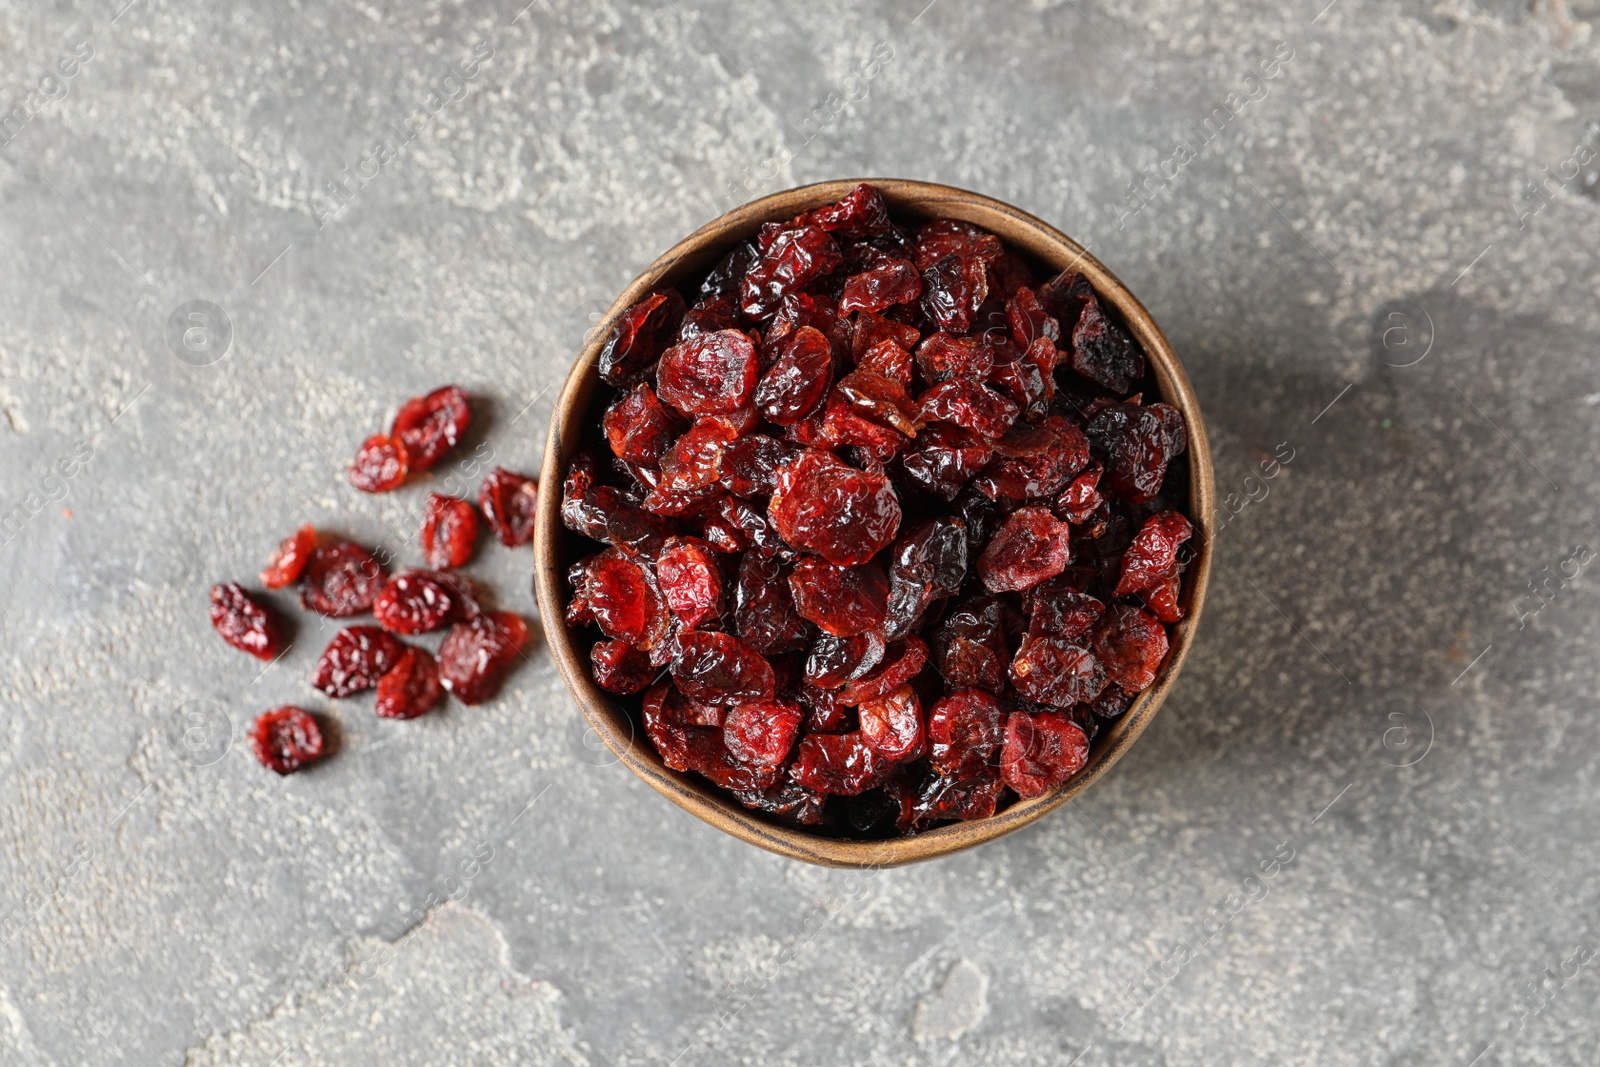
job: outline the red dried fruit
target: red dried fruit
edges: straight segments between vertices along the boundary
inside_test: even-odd
[[[661,353],[676,337],[684,312],[684,301],[676,289],[647,296],[624,312],[609,333],[598,360],[598,372],[603,380],[620,388],[630,386],[646,375]]]
[[[263,713],[254,721],[250,736],[255,757],[264,766],[280,775],[288,775],[322,756],[324,742],[320,728],[311,714],[298,707],[284,706]]]
[[[362,625],[348,627],[335,636],[322,653],[314,668],[311,679],[312,685],[332,697],[344,697],[376,686],[383,675],[392,668],[406,647],[394,637],[379,627]]]
[[[865,743],[890,762],[901,763],[919,758],[924,754],[926,743],[921,703],[911,685],[902,685],[883,697],[863,703],[858,707],[861,735]]]
[[[721,476],[724,452],[738,435],[724,420],[717,418],[704,418],[699,420],[671,446],[661,460],[661,477],[657,492],[664,494],[690,494],[716,484]],[[646,507],[652,502],[647,497]]]
[[[395,438],[381,434],[370,437],[362,444],[349,468],[348,477],[350,484],[362,492],[377,493],[392,491],[404,481],[408,471],[408,457],[405,447]]]
[[[1036,420],[1044,418],[1048,411],[1048,404],[1055,392],[1053,374],[1058,354],[1052,343],[1041,337],[1022,352],[1007,344],[997,355],[995,365],[989,376],[989,381],[1003,394],[1018,404],[1027,419]]]
[[[976,689],[956,689],[933,705],[928,714],[927,731],[930,748],[930,762],[937,771],[948,776],[959,776],[971,774],[990,764],[1003,739],[1004,710],[998,699],[990,693]]]
[[[988,295],[988,278],[985,263],[979,257],[949,255],[922,269],[922,287],[921,308],[944,332],[962,335],[972,329],[980,308]]]
[[[1025,594],[1024,605],[1030,609],[1029,637],[1055,637],[1071,639],[1087,633],[1104,612],[1104,606],[1099,600],[1071,586],[1061,577],[1034,587]]]
[[[1059,520],[1045,507],[1023,507],[1014,512],[998,528],[977,561],[977,570],[985,585],[992,592],[1024,590],[1062,572],[1069,560],[1070,525]]]
[[[801,739],[796,756],[789,772],[793,781],[805,788],[827,795],[844,796],[858,795],[882,783],[894,765],[867,744],[860,732],[844,734],[812,734]]]
[[[857,369],[871,371],[895,382],[908,394],[913,387],[915,364],[911,353],[893,340],[885,340],[866,351],[857,363]]]
[[[800,220],[845,238],[866,238],[885,233],[891,228],[889,212],[880,192],[870,184],[860,183],[849,195],[834,203],[802,215]]]
[[[1072,366],[1075,371],[1119,394],[1126,394],[1145,373],[1143,353],[1123,328],[1105,316],[1097,299],[1092,296],[1084,305],[1072,332]]]
[[[1095,413],[1086,427],[1087,435],[1106,472],[1105,482],[1112,492],[1132,503],[1143,503],[1152,499],[1160,492],[1170,461],[1186,450],[1187,436],[1182,415],[1174,409],[1160,402],[1144,406],[1130,402],[1106,407]]]
[[[468,394],[458,386],[449,385],[408,401],[401,407],[392,425],[391,435],[403,444],[411,470],[427,470],[434,466],[440,458],[463,439],[470,422],[470,407]]]
[[[818,825],[823,824],[826,798],[791,781],[783,780],[765,790],[734,790],[733,795],[745,807],[783,817],[801,825]]]
[[[620,641],[599,641],[592,646],[590,652],[592,674],[597,685],[611,692],[626,695],[640,692],[650,686],[656,673],[648,654]]]
[[[920,432],[916,440],[916,450],[908,452],[900,461],[905,473],[922,488],[948,501],[953,501],[965,486],[991,459],[994,453],[990,443],[961,427],[945,423],[933,423]]]
[[[231,646],[264,661],[273,661],[282,649],[282,638],[279,623],[269,606],[258,601],[236,583],[220,583],[210,588],[210,621],[221,637]]]
[[[882,698],[895,689],[912,681],[928,662],[928,646],[919,637],[909,636],[903,640],[890,645],[880,666],[856,681],[850,683],[839,690],[837,699],[839,704],[849,707]]]
[[[387,583],[373,605],[374,618],[382,628],[392,633],[410,636],[434,631],[461,615],[461,607],[451,586],[434,575],[424,571],[408,570],[400,573]]]
[[[849,637],[836,637],[827,633],[819,634],[809,650],[804,669],[805,682],[810,686],[824,690],[832,690],[860,678],[880,663],[888,645],[879,633],[870,631]]]
[[[439,671],[443,687],[464,704],[476,705],[492,697],[521,652],[528,639],[527,624],[517,615],[505,612],[489,612],[452,626],[438,652]]]
[[[833,356],[828,340],[819,330],[806,326],[798,329],[790,336],[781,354],[761,376],[753,396],[755,405],[767,420],[782,426],[793,425],[815,410],[827,394],[830,386]]]
[[[427,499],[421,533],[421,542],[425,564],[435,570],[463,566],[470,561],[480,529],[478,512],[471,503],[458,497],[431,493]]]
[[[817,226],[804,225],[779,232],[742,280],[739,290],[741,312],[757,321],[770,317],[777,309],[786,294],[800,290],[813,281],[830,273],[842,262],[838,246],[829,234]]]
[[[939,332],[931,335],[920,343],[916,351],[916,364],[926,382],[935,384],[956,378],[967,378],[977,381],[987,378],[993,366],[993,348],[980,343],[978,338]]]
[[[1059,497],[1056,506],[1057,513],[1071,523],[1083,523],[1089,521],[1104,501],[1097,487],[1103,472],[1098,464],[1093,464],[1071,482]]]
[[[991,597],[980,597],[959,605],[947,615],[933,634],[932,643],[937,669],[949,688],[978,688],[994,693],[1000,692],[1006,681],[1008,654],[999,600]]]
[[[260,574],[261,584],[268,589],[283,588],[298,579],[305,569],[315,545],[316,534],[313,527],[308,524],[302,526],[291,536],[283,540],[274,552],[267,566]]]
[[[406,648],[393,665],[377,682],[375,708],[376,714],[379,718],[408,720],[421,716],[436,706],[444,694],[436,661],[430,653],[421,648]]]
[[[1030,636],[1024,639],[1010,667],[1010,677],[1018,692],[1029,701],[1065,708],[1093,699],[1106,684],[1106,669],[1083,642],[1060,636]]]
[[[1139,608],[1121,604],[1112,604],[1097,625],[1093,634],[1093,649],[1105,667],[1108,678],[1128,694],[1142,692],[1153,684],[1168,649],[1168,639],[1164,628],[1159,621]]]
[[[665,542],[656,563],[659,588],[672,612],[681,620],[686,628],[694,628],[706,620],[718,617],[722,609],[722,576],[712,546],[702,539],[691,537],[673,537]]]
[[[791,545],[815,552],[839,566],[864,563],[894,539],[901,517],[900,504],[887,476],[857,470],[826,453],[809,449],[778,471],[778,486],[767,508],[777,532]]]
[[[900,382],[866,368],[858,368],[838,383],[833,393],[849,404],[855,414],[881,425],[891,427],[907,437],[915,436],[924,424],[916,405],[907,394]]]
[[[990,817],[996,812],[1004,785],[995,767],[981,764],[969,772],[954,777],[936,776],[929,779],[918,793],[912,805],[912,814],[915,824],[954,819],[968,821]]]
[[[723,721],[723,737],[728,752],[739,762],[761,767],[778,768],[786,761],[798,735],[803,718],[802,710],[791,702],[775,699],[740,702],[729,709]]]
[[[1026,349],[1036,340],[1042,338],[1047,339],[1054,344],[1061,340],[1060,324],[1044,308],[1035,292],[1031,288],[1021,287],[1006,302],[1007,319],[1013,340],[1020,347]]]
[[[666,636],[668,629],[668,606],[651,570],[613,548],[592,559],[586,571],[585,597],[597,624],[607,636],[647,651]]]
[[[906,260],[880,253],[871,258],[868,269],[850,275],[845,282],[839,302],[840,313],[847,314],[856,311],[878,312],[895,305],[910,303],[919,299],[923,290],[922,278],[915,265]]]
[[[917,401],[920,414],[925,420],[952,423],[992,441],[1003,437],[1019,416],[1020,410],[1014,402],[978,382],[962,378],[956,378],[936,385],[920,396]]]
[[[369,611],[386,582],[382,567],[368,550],[354,542],[336,541],[317,547],[313,552],[302,575],[300,596],[303,608],[333,617],[347,617]]]
[[[485,519],[499,541],[505,546],[514,547],[527,543],[532,537],[537,505],[538,484],[536,480],[496,467],[481,484],[479,495],[479,505]]]
[[[923,613],[932,602],[957,593],[966,577],[968,550],[965,523],[958,518],[929,518],[902,534],[890,549],[889,586],[885,615],[885,634],[892,639],[902,637],[919,627]]]
[[[1052,416],[1044,421],[1044,445],[1031,454],[997,458],[973,481],[974,486],[992,498],[1003,497],[1014,500],[1032,500],[1057,495],[1089,460],[1089,443],[1083,432],[1074,424],[1059,416]]]
[[[789,577],[789,585],[795,607],[801,616],[834,636],[848,637],[865,632],[881,630],[884,622],[888,590],[888,581],[881,565],[873,563],[851,567],[840,567],[816,557],[806,557],[799,562]]]
[[[735,592],[735,627],[740,638],[758,652],[767,655],[806,649],[813,632],[796,609],[788,580],[789,566],[778,559],[756,552],[748,552],[740,563]]]
[[[1064,714],[1034,714],[1018,711],[1008,716],[1000,761],[1002,779],[1023,798],[1040,795],[1063,784],[1085,766],[1090,743],[1084,731]]]
[[[1113,595],[1120,596],[1143,594],[1147,604],[1160,621],[1171,623],[1179,621],[1183,615],[1176,601],[1178,580],[1183,565],[1179,558],[1180,547],[1192,536],[1192,526],[1185,517],[1174,511],[1162,511],[1147,519],[1123,555],[1120,576]]]
[[[918,232],[915,249],[915,262],[919,269],[926,269],[947,256],[976,258],[986,263],[998,261],[1003,255],[1004,247],[998,237],[971,223],[949,219],[936,219],[923,224]]]
[[[751,434],[739,438],[727,446],[723,454],[720,484],[732,495],[743,498],[767,498],[775,491],[777,483],[777,470],[795,457],[796,448],[777,439],[759,434]]]
[[[1041,305],[1050,315],[1057,319],[1060,337],[1069,337],[1082,311],[1088,302],[1095,299],[1093,288],[1085,277],[1069,270],[1061,273],[1040,287],[1037,294]]]
[[[606,410],[602,420],[602,428],[614,454],[627,461],[653,467],[657,466],[679,429],[678,420],[668,408],[662,404],[648,384],[641,382]]]
[[[771,665],[759,654],[736,638],[722,633],[690,631],[681,635],[671,667],[673,677],[679,689],[691,699],[716,704],[732,704],[740,701],[772,697],[775,693],[776,679]]]
[[[689,416],[733,413],[750,404],[756,385],[758,364],[756,351],[748,336],[737,330],[723,330],[690,338],[670,348],[662,355],[656,372],[657,394],[662,402]]]

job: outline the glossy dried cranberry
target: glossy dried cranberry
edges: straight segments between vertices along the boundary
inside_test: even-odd
[[[808,225],[779,232],[741,281],[739,292],[741,312],[757,321],[770,317],[778,308],[786,294],[800,290],[813,281],[832,272],[841,263],[841,254],[833,238],[820,227]]]
[[[802,709],[786,700],[769,699],[740,702],[729,709],[723,721],[724,742],[729,753],[742,763],[774,768],[781,766],[787,759],[798,735],[803,718]]]
[[[779,534],[791,545],[815,552],[839,566],[864,563],[893,540],[899,526],[902,509],[887,476],[856,470],[823,451],[808,450],[778,471],[778,487],[767,509]]]
[[[795,458],[796,448],[775,438],[760,434],[751,434],[740,437],[727,446],[723,454],[720,484],[732,495],[742,498],[768,498],[776,490],[778,469]]]
[[[831,690],[862,677],[880,663],[886,651],[887,643],[882,635],[872,630],[849,637],[836,637],[827,633],[818,634],[808,653],[804,668],[804,678],[807,685],[820,689]]]
[[[880,698],[862,703],[858,709],[861,734],[865,743],[888,761],[899,763],[919,758],[925,753],[926,741],[921,702],[911,685],[903,685]]]
[[[656,376],[658,398],[680,412],[692,416],[733,413],[750,404],[756,387],[758,366],[756,351],[748,336],[737,330],[724,330],[687,339],[662,353]]]
[[[790,568],[782,560],[753,551],[746,554],[740,562],[735,591],[735,628],[740,638],[756,651],[766,655],[804,650],[811,639],[812,630],[796,609],[788,579]]]
[[[850,275],[845,282],[839,301],[839,311],[844,314],[860,311],[878,312],[895,305],[913,302],[921,297],[923,289],[922,277],[912,262],[880,253],[870,259],[868,269]]]
[[[403,444],[411,470],[427,470],[434,466],[440,458],[463,439],[470,422],[470,407],[468,394],[458,386],[449,385],[408,401],[402,406],[393,423],[390,434]]]
[[[536,480],[496,467],[480,486],[479,505],[485,519],[499,541],[509,547],[517,547],[531,540],[536,515],[538,487]]]
[[[956,776],[935,775],[925,782],[913,801],[912,814],[915,823],[922,824],[953,819],[968,821],[987,818],[996,812],[1004,785],[996,768],[984,763]]]
[[[665,542],[656,563],[659,588],[672,612],[690,629],[719,616],[722,609],[722,574],[712,546],[702,539],[693,537],[673,537]]]
[[[1065,708],[1094,699],[1106,684],[1106,670],[1084,641],[1049,635],[1025,638],[1010,666],[1010,677],[1018,692],[1029,701]]]
[[[857,369],[872,371],[894,381],[907,393],[914,387],[915,363],[910,352],[894,341],[886,340],[868,349],[857,363]]]
[[[792,781],[782,780],[764,790],[737,790],[733,792],[734,797],[747,808],[782,817],[800,825],[819,825],[824,822],[826,797],[805,788]]]
[[[761,376],[753,395],[754,403],[767,420],[778,425],[793,425],[815,410],[827,394],[830,386],[833,356],[827,338],[817,329],[808,326],[797,329],[787,341],[781,354]]]
[[[1039,338],[1047,339],[1054,344],[1061,340],[1060,323],[1045,310],[1033,288],[1023,287],[1018,289],[1006,300],[1006,311],[1012,338],[1018,346],[1025,349]]]
[[[598,372],[604,381],[618,387],[628,387],[646,375],[663,350],[673,342],[684,314],[684,301],[676,289],[650,294],[623,313],[610,331],[599,355]]]
[[[1162,511],[1147,519],[1123,555],[1119,580],[1114,591],[1114,596],[1142,595],[1151,611],[1163,622],[1177,622],[1183,616],[1176,601],[1179,575],[1182,569],[1179,553],[1180,547],[1192,536],[1192,526],[1185,517],[1175,511]]]
[[[404,482],[409,466],[407,451],[397,438],[379,434],[370,437],[362,444],[349,468],[348,477],[350,484],[363,492],[378,493],[391,491]]]
[[[954,500],[973,477],[989,463],[994,454],[991,444],[968,430],[947,423],[932,423],[919,433],[913,449],[902,457],[901,464],[906,474],[923,489],[949,502]]]
[[[846,796],[857,795],[882,783],[894,765],[869,746],[860,732],[844,734],[812,734],[802,738],[789,773],[793,781],[805,788],[827,795]]]
[[[991,441],[1001,438],[1017,420],[1020,410],[1015,403],[979,382],[957,377],[939,384],[920,396],[917,400],[920,416],[927,421],[952,423]]]
[[[1104,501],[1098,489],[1098,484],[1103,472],[1098,464],[1092,464],[1089,468],[1073,479],[1059,497],[1056,506],[1057,513],[1071,523],[1086,523],[1093,517]]]
[[[264,661],[273,661],[281,651],[282,639],[279,623],[269,606],[258,601],[236,583],[219,583],[210,590],[210,620],[219,635],[231,646]]]
[[[375,708],[376,715],[381,718],[406,720],[421,716],[437,705],[444,693],[434,656],[422,648],[406,648],[393,665],[377,682]]]
[[[952,219],[934,219],[923,224],[918,231],[915,249],[915,262],[919,269],[926,269],[947,256],[972,257],[989,264],[1001,258],[1004,248],[999,238],[974,224]]]
[[[1145,373],[1143,353],[1123,328],[1105,316],[1097,299],[1092,297],[1085,304],[1072,332],[1072,366],[1075,371],[1119,394],[1126,394]]]
[[[720,480],[725,451],[738,435],[723,419],[713,417],[700,419],[669,448],[661,460],[661,478],[657,490],[663,494],[687,494],[714,485]],[[647,497],[646,508],[652,503]]]
[[[267,566],[260,574],[261,584],[268,589],[283,588],[298,579],[305,569],[315,546],[316,535],[313,527],[308,524],[300,527],[294,534],[282,541],[273,554]]]
[[[888,208],[880,192],[869,183],[861,183],[845,197],[834,203],[807,213],[802,218],[806,222],[845,238],[866,238],[889,232],[891,224]]]
[[[847,637],[869,631],[881,631],[884,623],[889,584],[881,565],[873,563],[850,567],[837,566],[817,557],[807,557],[797,563],[788,580],[795,607],[801,616],[834,636]]]
[[[1128,694],[1142,692],[1153,684],[1169,646],[1166,631],[1159,621],[1141,609],[1123,604],[1112,604],[1094,629],[1093,650],[1105,666],[1108,678]]]
[[[1040,795],[1064,783],[1080,770],[1087,761],[1089,742],[1083,730],[1063,714],[1033,714],[1017,711],[1008,716],[1000,762],[1002,779],[1023,798]]]
[[[489,612],[452,626],[438,652],[440,679],[445,689],[464,704],[476,705],[492,697],[499,687],[505,675],[515,663],[528,639],[527,624],[517,615],[505,612]]]
[[[1143,406],[1133,402],[1104,407],[1089,420],[1086,431],[1092,447],[1105,468],[1104,486],[1131,503],[1145,503],[1159,494],[1171,460],[1184,452],[1187,446],[1187,436],[1182,415],[1162,402]]]
[[[899,537],[889,551],[889,588],[885,616],[885,633],[892,638],[904,637],[920,625],[923,613],[934,601],[958,592],[967,575],[967,542],[965,524],[958,518],[927,518]]]
[[[427,566],[434,569],[461,567],[470,561],[480,529],[478,512],[469,501],[457,497],[431,493],[427,500],[420,534],[424,560]]]
[[[716,704],[732,704],[740,701],[773,697],[777,681],[771,665],[759,654],[738,639],[722,633],[691,631],[680,635],[671,669],[676,686],[690,699]]]
[[[838,702],[846,706],[857,706],[865,702],[881,698],[900,686],[911,682],[928,662],[928,646],[919,637],[909,636],[903,640],[890,645],[880,666],[861,678],[846,685],[839,691]]]
[[[993,366],[993,348],[981,344],[978,338],[938,332],[924,339],[916,349],[916,364],[926,382],[935,384],[956,378],[967,378],[977,381],[987,378]]]
[[[395,634],[410,636],[434,631],[461,615],[461,609],[450,585],[426,571],[407,570],[392,578],[380,593],[373,605],[374,619],[384,629]]]
[[[392,668],[404,650],[402,643],[381,628],[374,626],[351,626],[337,634],[324,650],[313,670],[311,681],[313,686],[332,697],[344,697],[376,686],[383,675]]]
[[[602,421],[602,427],[613,453],[624,460],[652,467],[657,466],[680,429],[679,420],[658,398],[648,384],[641,382],[605,411]]]
[[[1025,595],[1024,605],[1029,609],[1030,617],[1028,633],[1030,637],[1055,637],[1071,639],[1087,633],[1104,613],[1104,605],[1094,597],[1074,587],[1062,577],[1033,587]]]
[[[1065,488],[1073,476],[1089,462],[1089,443],[1083,432],[1074,424],[1058,416],[1050,416],[1041,428],[1042,444],[1029,454],[996,458],[973,482],[975,487],[993,498],[1002,497],[1019,501],[1053,497]]]
[[[945,617],[931,637],[936,667],[949,688],[978,688],[994,693],[999,693],[1007,680],[1008,654],[1000,602],[994,597],[980,597],[960,604]]]
[[[310,713],[295,706],[284,706],[262,713],[253,723],[250,736],[255,757],[264,766],[280,775],[287,775],[318,759],[323,753],[324,741],[320,728]]]
[[[929,712],[927,726],[931,765],[942,774],[956,776],[969,774],[990,763],[1002,743],[1005,712],[998,699],[988,692],[976,689],[957,689],[933,705]]]
[[[999,527],[977,560],[977,570],[985,585],[992,592],[1024,590],[1062,572],[1069,559],[1070,526],[1059,520],[1045,507],[1023,507],[1014,512]]]
[[[972,329],[979,310],[988,295],[988,277],[984,262],[978,257],[949,255],[923,269],[921,308],[946,333],[963,334]]]
[[[597,685],[611,692],[626,695],[641,692],[651,685],[656,672],[647,653],[620,641],[599,641],[592,646],[590,652],[592,675]]]
[[[303,608],[333,617],[347,617],[369,611],[386,582],[382,567],[368,550],[354,542],[336,541],[317,547],[313,552],[302,575],[300,596]]]
[[[668,629],[668,605],[652,573],[637,561],[614,549],[602,553],[589,564],[586,573],[585,597],[597,624],[607,636],[647,651],[666,636]]]

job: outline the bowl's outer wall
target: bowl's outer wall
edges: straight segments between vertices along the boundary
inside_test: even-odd
[[[577,357],[553,413],[543,465],[535,537],[535,588],[546,637],[564,679],[593,729],[629,768],[674,803],[737,838],[780,855],[833,867],[885,867],[920,861],[972,847],[1026,825],[1074,797],[1109,769],[1147,726],[1169,692],[1188,653],[1201,615],[1212,564],[1214,489],[1210,450],[1197,400],[1177,358],[1148,312],[1111,272],[1070,238],[1025,212],[990,198],[947,186],[897,179],[854,179],[799,187],[756,200],[703,226],[652,263],[614,302]],[[599,381],[596,366],[602,344],[617,316],[655,288],[680,285],[713,266],[733,243],[753,236],[764,222],[784,220],[843,197],[863,180],[877,186],[896,215],[917,218],[950,217],[983,226],[1051,272],[1071,268],[1085,275],[1102,301],[1115,307],[1146,353],[1163,400],[1183,413],[1188,428],[1189,516],[1195,528],[1194,553],[1185,578],[1185,619],[1171,629],[1171,649],[1158,681],[1094,740],[1086,768],[1055,791],[1019,802],[987,819],[950,825],[909,837],[881,840],[827,838],[779,824],[739,806],[701,778],[667,769],[646,739],[637,735],[631,717],[591,681],[587,657],[564,628],[564,570],[576,553],[576,540],[560,523],[561,480],[568,460],[600,414],[590,410]]]

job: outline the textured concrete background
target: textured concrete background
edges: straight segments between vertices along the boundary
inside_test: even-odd
[[[815,3],[399,2],[0,0],[0,415],[0,702],[0,1064],[598,1064],[1495,1064],[1600,1063],[1600,894],[1596,553],[1600,404],[1599,9],[1593,0],[1256,0]],[[872,874],[826,872],[764,855],[697,825],[595,751],[542,649],[492,705],[379,723],[364,699],[337,704],[343,750],[316,771],[279,781],[251,761],[236,734],[259,709],[315,696],[305,680],[324,635],[307,621],[291,654],[265,670],[209,633],[205,587],[256,573],[275,540],[304,520],[414,554],[412,513],[429,486],[365,499],[344,484],[343,462],[404,396],[454,380],[484,399],[472,442],[509,467],[536,471],[554,386],[598,309],[657,252],[731,204],[802,181],[877,174],[947,181],[1018,203],[1087,242],[1149,305],[1187,364],[1209,419],[1221,492],[1232,494],[1206,621],[1181,683],[1140,745],[1080,802],[1001,842],[941,863]],[[529,614],[530,552],[492,548],[472,568]],[[216,305],[209,327],[175,345],[168,322],[190,300]],[[1257,463],[1285,446],[1294,457],[1269,481]]]

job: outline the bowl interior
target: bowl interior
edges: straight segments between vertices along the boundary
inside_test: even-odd
[[[651,786],[688,811],[736,837],[779,854],[828,866],[875,867],[915,862],[973,846],[1023,826],[1077,795],[1108,769],[1146,727],[1177,677],[1200,617],[1211,566],[1213,487],[1209,448],[1197,401],[1174,353],[1148,313],[1114,275],[1070,238],[1030,215],[989,197],[944,186],[902,180],[862,179],[822,183],[785,191],[745,205],[702,227],[654,262],[618,297],[580,351],[553,414],[541,478],[542,487],[535,536],[535,587],[549,645],[567,684],[592,727],[616,755]],[[620,698],[598,688],[588,674],[592,635],[571,635],[562,622],[567,602],[565,571],[578,557],[596,550],[594,544],[563,528],[559,517],[561,480],[569,458],[582,448],[600,446],[598,390],[603,388],[596,370],[600,348],[618,316],[652,290],[696,281],[738,242],[752,237],[766,221],[781,221],[841,198],[863,180],[879,188],[896,217],[918,220],[945,216],[985,227],[1031,260],[1042,279],[1069,267],[1086,276],[1104,305],[1112,307],[1143,347],[1162,400],[1182,412],[1188,425],[1187,467],[1189,516],[1195,529],[1194,554],[1184,579],[1184,620],[1170,628],[1170,649],[1159,678],[1122,716],[1105,724],[1093,743],[1085,769],[1057,790],[1016,803],[987,819],[944,826],[909,837],[861,839],[826,835],[790,826],[739,805],[702,778],[666,769],[636,722],[638,698]]]

